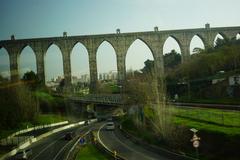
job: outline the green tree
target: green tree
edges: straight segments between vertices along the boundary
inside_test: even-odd
[[[174,50],[171,51],[171,52],[164,55],[164,65],[165,69],[173,68],[180,64],[181,62],[181,55]]]
[[[29,89],[36,90],[36,88],[40,87],[40,83],[38,79],[38,77],[35,72],[31,71],[27,72],[23,75],[22,81],[26,83],[25,84],[29,87],[31,88]]]

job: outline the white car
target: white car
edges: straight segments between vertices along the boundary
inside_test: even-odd
[[[115,126],[113,122],[107,122],[106,126],[106,130],[114,130],[115,128]]]

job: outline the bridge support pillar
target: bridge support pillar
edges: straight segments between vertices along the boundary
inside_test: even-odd
[[[126,75],[125,60],[125,56],[120,54],[119,56],[117,53],[117,62],[118,78],[118,85],[122,87],[123,87],[124,83],[126,79]]]
[[[187,62],[190,58],[190,45],[186,44],[187,45],[183,45],[182,48],[182,54],[181,52],[182,56],[182,60],[181,58],[182,63]]]
[[[165,87],[166,89],[165,82],[164,68],[163,53],[163,47],[156,45],[154,46],[156,47],[152,47],[154,54],[153,52],[154,56],[154,71],[155,73],[154,82],[157,88],[157,90],[159,97],[160,98],[164,96],[165,96]]]
[[[90,77],[90,93],[96,93],[97,89],[97,79],[98,81],[97,72],[97,65],[96,58],[96,54],[95,50],[91,48],[91,49],[88,50],[89,54],[89,61]]]
[[[37,68],[37,72],[38,80],[40,81],[41,85],[45,85],[45,68],[44,57],[44,53],[45,55],[44,51],[36,51],[36,56]]]
[[[11,81],[14,82],[19,81],[19,56],[18,52],[14,51],[12,51],[9,53],[10,63],[10,67]]]
[[[63,55],[63,63],[64,79],[64,92],[70,92],[71,90],[71,66],[70,55],[70,51],[67,49],[65,49],[62,51]]]

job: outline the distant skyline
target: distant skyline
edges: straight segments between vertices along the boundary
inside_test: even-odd
[[[74,35],[85,35],[98,34],[115,33],[116,28],[120,28],[122,33],[123,32],[153,31],[154,26],[158,26],[160,30],[182,29],[189,28],[203,28],[206,23],[210,23],[211,27],[232,26],[240,26],[239,17],[239,12],[240,0],[172,0],[86,0],[70,0],[68,1],[62,0],[1,0],[0,11],[1,26],[0,33],[0,40],[10,39],[10,37],[13,33],[17,39],[27,38],[46,37],[61,36],[65,30],[69,36]],[[140,41],[135,41],[133,45],[129,48],[127,55],[126,64],[127,68],[138,69],[143,68],[143,62],[147,59],[153,59],[150,51],[145,44]],[[113,49],[110,44],[104,42],[100,47],[97,53],[98,69],[99,73],[107,72],[111,70],[116,70],[116,57]],[[62,64],[62,59],[60,52],[56,46],[51,46],[46,55],[46,76],[47,80],[58,75],[63,75]],[[72,55],[72,75],[77,75],[89,73],[88,58],[86,49],[80,44],[74,48]],[[28,69],[36,71],[35,57],[30,48],[26,48],[21,55],[20,62],[20,69],[24,71]],[[9,60],[2,48],[0,51],[0,72],[6,72],[9,66]],[[164,47],[164,54],[174,49],[181,52],[175,40],[169,38]],[[199,39],[194,38],[190,49],[197,47],[203,48],[203,45]]]

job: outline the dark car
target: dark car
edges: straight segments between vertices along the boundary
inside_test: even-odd
[[[89,121],[87,119],[84,123],[85,126],[89,125]]]
[[[26,150],[21,150],[16,153],[13,158],[13,159],[18,160],[25,160],[29,159],[29,158],[32,154],[32,149],[24,149]]]
[[[69,132],[65,134],[64,139],[67,140],[72,140],[74,136],[73,132]]]

